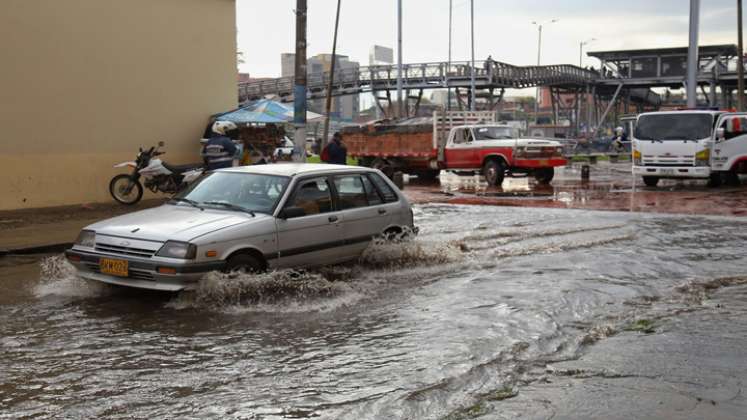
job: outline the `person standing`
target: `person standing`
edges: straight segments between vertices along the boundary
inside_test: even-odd
[[[218,169],[232,167],[234,158],[237,151],[236,146],[228,135],[229,132],[238,128],[233,122],[227,121],[217,121],[212,125],[212,130],[216,135],[209,139],[203,147],[201,154],[206,164],[207,171]]]
[[[342,142],[342,138],[339,132],[334,134],[331,142],[327,145],[325,149],[322,153],[322,160],[327,163],[334,164],[345,165],[347,162],[347,150],[345,146]]]

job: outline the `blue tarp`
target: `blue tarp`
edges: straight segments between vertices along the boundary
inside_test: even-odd
[[[241,108],[219,115],[216,119],[220,121],[230,121],[236,123],[284,123],[293,121],[293,108],[279,102],[264,99],[252,103]],[[318,114],[307,112],[307,119],[314,119],[321,116]]]

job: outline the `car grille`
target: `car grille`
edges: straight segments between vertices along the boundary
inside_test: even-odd
[[[150,250],[138,248],[133,248],[129,247],[106,244],[97,243],[95,246],[95,250],[99,252],[113,254],[131,256],[150,258],[156,254],[157,250]]]
[[[150,281],[154,281],[154,276],[152,272],[146,270],[134,269],[130,268],[128,271],[128,278]],[[95,263],[85,263],[86,267],[93,272],[100,273],[99,264]]]

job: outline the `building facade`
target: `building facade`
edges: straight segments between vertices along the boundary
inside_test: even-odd
[[[140,146],[148,147],[162,140],[166,143],[164,160],[175,164],[199,161],[199,140],[211,115],[237,106],[236,29],[234,0],[139,0],[117,1],[85,0],[66,1],[46,0],[5,0],[0,3],[0,50],[6,58],[0,68],[0,124],[3,128],[0,132],[0,210],[111,201],[107,186],[111,177],[122,170],[113,168],[114,164],[133,159]]]

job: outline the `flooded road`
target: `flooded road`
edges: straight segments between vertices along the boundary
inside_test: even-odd
[[[422,232],[413,243],[373,245],[359,264],[303,273],[283,272],[241,277],[210,275],[195,292],[172,295],[110,288],[78,280],[60,257],[0,259],[0,353],[0,418],[220,418],[265,419],[311,418],[380,419],[550,418],[556,415],[611,418],[652,417],[703,418],[741,418],[747,407],[744,391],[747,326],[747,220],[727,217],[694,217],[596,211],[435,204],[415,206],[416,222]]]

